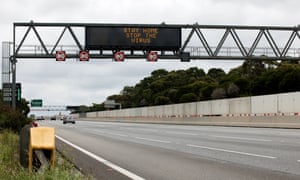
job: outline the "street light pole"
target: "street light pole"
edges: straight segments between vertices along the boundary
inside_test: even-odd
[[[12,90],[12,109],[15,110],[16,108],[16,63],[17,63],[15,51],[15,26],[14,24],[13,31],[13,54],[10,59],[11,64],[12,64],[11,68],[12,72],[12,88],[11,86]]]

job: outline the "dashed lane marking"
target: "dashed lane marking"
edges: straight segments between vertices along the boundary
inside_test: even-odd
[[[135,137],[135,139],[139,139],[142,140],[155,142],[166,143],[171,143],[171,141],[160,140],[147,138],[139,137]]]
[[[196,136],[200,134],[192,133],[186,133],[178,132],[166,131],[165,133],[169,134],[173,134],[184,135]]]
[[[242,152],[231,150],[222,149],[210,147],[203,146],[190,144],[187,144],[186,146],[198,148],[211,150],[224,152],[231,153],[239,154],[243,155],[252,156],[271,159],[276,159],[277,157],[270,156],[264,155],[254,154],[252,153]]]
[[[238,137],[228,136],[224,136],[212,135],[211,137],[223,138],[232,139],[233,139],[243,140],[254,141],[269,142],[273,140],[266,139],[262,139],[252,138],[244,138]]]

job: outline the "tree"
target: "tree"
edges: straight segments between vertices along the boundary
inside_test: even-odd
[[[211,95],[212,99],[221,99],[226,97],[226,92],[224,88],[218,88],[214,89]]]
[[[239,87],[239,95],[241,96],[245,95],[249,95],[251,91],[250,88],[252,87],[250,86],[251,82],[250,80],[244,77],[239,77],[241,78],[238,78],[234,80],[233,81],[234,84],[238,87]]]
[[[3,105],[2,98],[2,94],[1,92],[0,99],[0,129],[10,129],[16,132],[20,132],[21,128],[25,125],[30,123],[32,120],[33,119],[27,118],[29,111],[28,101],[25,100],[27,99],[21,99],[21,105],[16,108],[18,109],[14,110],[13,110],[9,107]]]
[[[167,97],[163,96],[159,96],[155,98],[155,103],[153,104],[158,105],[162,105],[169,104],[170,103],[170,99]]]
[[[251,84],[251,94],[254,95],[261,95],[265,94],[265,90],[264,81],[262,78],[256,78]]]
[[[101,111],[105,110],[104,105],[104,103],[99,104],[93,103],[93,104],[89,109],[89,111]]]
[[[196,95],[193,93],[186,93],[188,94],[183,94],[180,99],[179,102],[182,103],[190,102],[194,102],[198,100]]]
[[[163,80],[159,79],[160,80],[157,80],[151,83],[150,86],[151,90],[155,93],[160,92],[166,89],[165,82]]]
[[[20,111],[17,110],[15,111],[10,108],[0,107],[0,129],[4,128],[5,129],[10,129],[16,132],[20,132],[21,128],[25,125],[30,123],[32,120],[23,115]]]
[[[266,94],[300,90],[299,84],[300,80],[300,66],[289,62],[265,62],[261,60],[246,60],[242,65],[233,69],[227,74],[222,69],[216,68],[210,69],[206,75],[204,70],[193,67],[186,70],[174,70],[169,72],[164,69],[160,69],[153,71],[149,77],[146,77],[134,86],[125,86],[119,95],[112,95],[107,98],[123,104],[121,106],[125,108],[132,107],[138,107],[156,105],[203,100],[216,99],[228,97],[237,97],[251,95],[262,95]]]
[[[83,113],[88,112],[90,111],[90,107],[84,105],[80,105],[78,111],[79,113]]]
[[[176,103],[179,102],[178,95],[178,90],[176,89],[169,89],[167,92],[167,96],[170,100],[172,103]]]
[[[223,78],[226,74],[224,71],[224,70],[217,68],[213,68],[208,71],[207,76],[208,76],[214,79],[218,79]]]
[[[26,117],[27,117],[30,111],[29,103],[30,102],[26,101],[26,99],[22,98],[21,101],[20,106],[17,108],[19,112],[20,112]]]
[[[204,81],[200,80],[196,81],[195,82],[188,85],[189,88],[191,92],[195,92],[193,93],[198,94],[200,92],[201,88],[202,88],[208,85],[208,83]]]
[[[152,78],[153,77],[156,78],[160,78],[168,74],[168,71],[164,69],[159,69],[154,71],[151,73]]]
[[[202,88],[201,89],[200,91],[201,95],[200,100],[207,100],[211,99],[211,95],[214,89],[217,87],[216,84],[208,84],[208,85]]]
[[[242,65],[243,75],[249,78],[254,78],[261,75],[266,72],[265,66],[262,60],[246,60]]]
[[[300,90],[300,68],[295,69],[285,75],[284,76],[280,82],[279,85],[279,89],[281,92],[285,92],[298,91]]]
[[[232,83],[228,86],[227,91],[228,98],[229,97],[233,98],[234,97],[238,97],[239,96],[239,92],[240,90],[238,86],[233,83]]]
[[[150,89],[144,89],[140,95],[140,98],[136,97],[139,99],[140,99],[139,104],[141,106],[145,106],[150,105],[151,101],[152,103],[152,99],[153,91]]]
[[[129,94],[133,92],[135,88],[130,86],[125,86],[121,92],[119,93],[122,95],[124,95]]]
[[[193,77],[197,80],[198,79],[200,79],[206,76],[205,71],[203,69],[199,69],[196,67],[192,67],[186,70],[187,75],[190,75],[188,76]]]

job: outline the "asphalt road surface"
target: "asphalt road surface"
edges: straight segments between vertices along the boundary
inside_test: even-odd
[[[132,179],[171,180],[204,179],[239,180],[268,179],[272,180],[281,179],[300,179],[300,129],[247,128],[243,127],[196,126],[172,125],[146,124],[97,122],[87,121],[77,121],[76,124],[64,124],[60,121],[42,121],[37,123],[41,126],[50,126],[55,127],[60,150],[69,152],[74,151],[72,159],[82,166],[80,168],[87,169],[97,179]],[[109,171],[108,175],[103,175]]]

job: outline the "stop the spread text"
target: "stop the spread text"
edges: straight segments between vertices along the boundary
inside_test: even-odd
[[[122,29],[125,34],[127,39],[129,39],[131,43],[136,44],[150,44],[152,40],[157,38],[158,30],[158,28],[133,28],[127,27]]]

